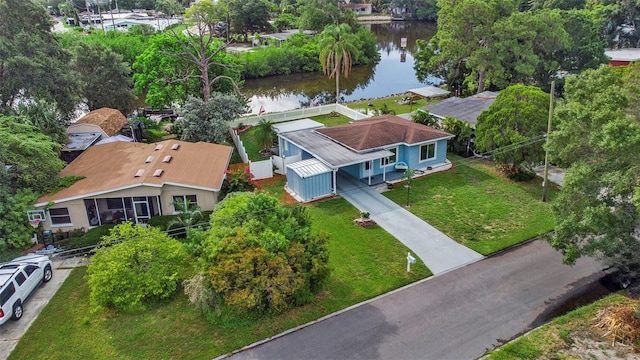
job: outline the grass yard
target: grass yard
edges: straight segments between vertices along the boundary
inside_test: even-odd
[[[556,189],[552,188],[548,194],[549,202],[541,202],[541,180],[537,178],[527,182],[514,182],[507,179],[497,172],[493,163],[488,161],[470,161],[454,155],[447,155],[454,164],[454,169],[447,172],[432,175],[413,181],[410,193],[410,211],[453,239],[466,246],[482,254],[487,255],[553,230],[554,224],[550,202],[556,194]],[[406,205],[407,190],[402,186],[397,186],[392,190],[383,194],[400,205]]]
[[[354,120],[342,114],[329,114],[321,115],[310,117],[310,119],[318,122],[323,124],[327,127],[346,124]]]
[[[329,232],[330,263],[333,271],[324,291],[319,294],[314,303],[263,319],[232,319],[223,325],[214,325],[207,321],[200,312],[194,310],[182,294],[145,312],[137,314],[126,314],[109,311],[90,313],[84,267],[75,269],[19,342],[9,359],[209,359],[352,305],[431,275],[430,271],[421,263],[412,266],[412,273],[406,273],[406,254],[408,249],[379,227],[363,228],[351,223],[360,213],[343,199],[334,199],[308,206],[315,228]]]
[[[484,360],[532,359],[624,359],[637,358],[637,354],[631,355],[633,347],[617,344],[614,348],[610,337],[604,337],[601,331],[593,330],[594,319],[599,310],[611,307],[627,306],[633,308],[638,307],[638,301],[619,294],[613,294],[598,301],[557,318],[551,322],[509,343],[490,353]],[[616,321],[611,323],[616,326]]]
[[[263,148],[263,146],[258,144],[254,138],[254,134],[257,127],[253,127],[239,135],[244,145],[245,150],[250,160],[255,162],[260,161],[267,160],[267,157],[262,157],[259,153]]]
[[[399,101],[406,96],[402,95],[403,96],[395,96],[376,99],[357,101],[358,102],[345,103],[344,105],[352,109],[374,109],[379,110],[383,107],[383,103],[387,105],[388,109],[395,111],[396,115],[413,112],[429,103],[440,101],[440,99],[435,99],[429,100],[422,98],[414,101],[413,104],[398,104],[397,101]],[[369,106],[370,102],[374,106]]]

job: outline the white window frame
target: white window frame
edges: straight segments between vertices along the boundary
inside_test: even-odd
[[[198,199],[196,194],[191,194],[187,195],[174,195],[172,196],[172,200],[173,214],[179,214],[180,212],[175,209],[175,201],[179,199],[176,198],[181,198],[182,203],[186,208],[186,200],[190,200],[190,205],[193,206],[193,205],[198,206]],[[187,197],[192,197],[196,200],[195,201],[191,201],[192,200]]]
[[[48,209],[49,214],[48,215],[52,227],[60,227],[69,226],[73,225],[70,214],[69,209],[66,207],[61,207],[57,208],[52,208]],[[55,215],[51,213],[51,210],[66,210],[66,215]],[[57,223],[54,221],[61,218],[67,218],[70,220],[67,222],[63,222]]]
[[[398,161],[398,146],[394,147],[385,149],[394,153],[393,158],[394,158],[393,163],[389,161],[390,156],[385,157],[380,159],[380,164],[381,168],[385,167],[394,166]]]
[[[419,150],[419,161],[422,162],[433,160],[437,158],[437,143],[433,142],[435,143],[421,144]],[[434,149],[433,153],[433,157],[430,158],[426,157],[428,158],[423,159],[422,156],[422,148],[425,147],[431,146],[432,144]],[[426,155],[428,156],[428,150],[427,148]]]

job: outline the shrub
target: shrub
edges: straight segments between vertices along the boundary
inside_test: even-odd
[[[115,225],[113,224],[107,224],[105,225],[97,226],[78,236],[70,236],[69,241],[66,247],[71,248],[80,248],[99,244],[104,236],[108,235],[110,231]]]
[[[158,228],[137,226],[130,223],[124,223],[111,229],[110,234],[102,239],[104,243],[119,241],[123,242],[111,246],[97,249],[87,270],[88,284],[90,291],[89,297],[92,309],[96,310],[104,307],[108,307],[129,312],[145,310],[149,303],[167,298],[173,294],[182,280],[188,257],[185,250],[180,242],[171,238]]]
[[[286,207],[279,204],[277,199],[267,194],[261,193],[235,192],[219,203],[211,217],[211,228],[207,231],[206,236],[202,238],[200,262],[204,273],[213,291],[213,296],[209,299],[220,309],[227,306],[241,312],[278,312],[293,306],[309,302],[314,298],[313,294],[320,290],[329,275],[328,254],[326,247],[326,236],[312,234],[310,217],[302,206]]]

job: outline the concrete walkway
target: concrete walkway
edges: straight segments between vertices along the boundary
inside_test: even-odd
[[[433,273],[437,275],[482,259],[484,257],[476,252],[459,244],[411,213],[379,193],[376,189],[372,188],[352,177],[342,173],[338,173],[337,186],[338,194],[344,198],[361,211],[369,212],[372,219],[388,232],[404,244],[416,255],[420,258]]]

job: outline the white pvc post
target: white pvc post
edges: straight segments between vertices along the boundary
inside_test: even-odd
[[[410,252],[408,252],[407,259],[407,272],[410,272],[410,268],[411,264],[416,262],[416,259],[412,256]]]

